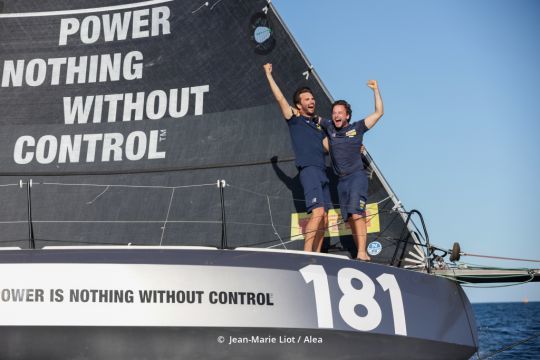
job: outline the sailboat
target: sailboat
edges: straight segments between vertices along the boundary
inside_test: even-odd
[[[459,245],[450,250],[433,248],[423,227],[416,226],[420,212],[406,210],[368,153],[364,158],[369,176],[368,237],[369,263],[350,259],[354,248],[350,230],[340,220],[339,208],[331,209],[323,254],[302,252],[306,214],[288,133],[263,74],[262,65],[270,62],[280,69],[275,76],[285,94],[292,94],[299,85],[312,88],[320,114],[329,114],[332,98],[269,0],[149,0],[21,1],[0,0],[0,202],[0,354],[2,359],[76,359],[104,358],[127,359],[220,358],[336,358],[467,359],[478,350],[478,336],[470,303],[456,279],[472,281],[478,277],[457,274],[441,260],[444,256],[459,257]],[[528,272],[515,277],[532,277],[536,282],[537,274]]]

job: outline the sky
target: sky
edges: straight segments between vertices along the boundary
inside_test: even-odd
[[[537,225],[540,214],[540,143],[537,139],[540,133],[540,1],[532,0],[379,0],[375,1],[355,0],[272,0],[273,4],[334,99],[346,99],[351,103],[354,115],[362,117],[373,112],[373,94],[365,84],[368,79],[378,80],[385,107],[385,115],[365,138],[365,146],[406,209],[420,209],[426,221],[431,242],[443,248],[451,248],[454,242],[459,242],[464,253],[540,260],[540,232]],[[465,289],[472,302],[540,301],[540,282],[516,286],[485,289]],[[506,261],[467,256],[461,258],[465,263],[503,267],[540,268],[540,262]]]

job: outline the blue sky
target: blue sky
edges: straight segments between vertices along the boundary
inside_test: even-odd
[[[540,135],[540,3],[534,0],[412,0],[408,1],[390,0],[367,1],[351,0],[272,0],[275,6],[333,97],[350,100],[355,115],[361,117],[373,111],[372,91],[364,85],[368,79],[378,79],[385,106],[385,116],[364,139],[369,152],[407,209],[419,209],[425,217],[432,242],[449,249],[455,241],[460,242],[462,250],[468,253],[534,259],[540,259],[540,233],[537,226],[540,213],[540,143],[537,139]],[[467,290],[470,300],[476,302],[540,300],[540,283],[503,288]],[[467,263],[507,267],[540,267],[540,263],[514,262],[468,257],[462,258]]]

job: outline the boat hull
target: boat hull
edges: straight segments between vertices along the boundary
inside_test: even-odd
[[[469,347],[407,337],[355,332],[306,329],[179,327],[47,327],[1,327],[0,332],[3,359],[116,359],[120,360],[155,359],[250,359],[256,357],[260,359],[393,359],[468,359],[474,350]]]
[[[2,359],[84,359],[103,358],[126,359],[230,358],[290,358],[291,354],[296,358],[409,358],[414,359],[431,358],[468,359],[477,349],[476,329],[470,305],[460,286],[446,279],[393,267],[356,261],[334,256],[315,255],[302,252],[271,252],[260,250],[234,250],[124,247],[104,249],[56,249],[0,251],[0,351]]]

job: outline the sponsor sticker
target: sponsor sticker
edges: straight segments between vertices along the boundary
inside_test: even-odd
[[[381,243],[377,241],[372,241],[374,242],[369,243],[367,247],[367,251],[369,255],[375,256],[379,254],[382,250],[382,245]]]

